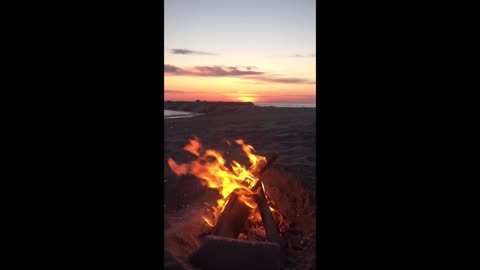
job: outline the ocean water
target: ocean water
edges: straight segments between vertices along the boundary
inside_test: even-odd
[[[256,105],[264,107],[270,106],[277,107],[282,107],[287,108],[298,107],[315,108],[316,108],[316,104],[303,104],[285,103],[253,103]]]
[[[164,111],[164,119],[169,119],[184,118],[188,118],[200,115],[202,115],[203,114],[183,111],[165,110]]]

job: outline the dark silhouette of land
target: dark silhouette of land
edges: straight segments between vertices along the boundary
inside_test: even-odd
[[[253,108],[254,104],[250,102],[216,102],[198,101],[193,102],[181,101],[164,101],[164,109],[169,110],[186,111],[198,113],[225,112],[230,112],[235,111],[239,109]]]

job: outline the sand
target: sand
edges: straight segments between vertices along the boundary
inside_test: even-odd
[[[208,229],[200,218],[206,202],[213,202],[218,197],[218,193],[201,185],[200,180],[190,176],[177,177],[170,169],[166,162],[169,157],[180,163],[192,160],[192,156],[182,149],[193,135],[199,138],[205,148],[210,148],[224,152],[229,151],[231,158],[248,165],[247,160],[239,150],[225,143],[225,139],[232,142],[236,139],[241,139],[254,147],[258,154],[267,156],[275,151],[280,156],[263,177],[267,195],[277,203],[279,208],[294,224],[288,236],[292,243],[289,250],[290,262],[287,268],[310,269],[315,261],[315,246],[316,226],[315,222],[316,178],[316,117],[315,108],[289,108],[259,107],[252,104],[230,104],[198,102],[186,103],[175,103],[169,102],[164,109],[188,111],[204,114],[190,118],[165,119],[164,124],[164,176],[165,198],[164,204],[165,216],[165,249],[182,262],[188,265],[188,256],[202,243],[197,236]]]

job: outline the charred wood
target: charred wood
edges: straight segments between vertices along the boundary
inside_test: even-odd
[[[262,220],[266,233],[267,237],[269,241],[277,243],[282,246],[281,238],[272,214],[269,207],[262,184],[260,185],[258,194],[254,195],[254,198],[257,204]]]

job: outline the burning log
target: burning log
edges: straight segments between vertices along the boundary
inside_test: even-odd
[[[278,154],[275,153],[270,156],[270,157],[267,161],[265,165],[257,172],[253,172],[256,177],[257,175],[257,178],[261,177],[263,174],[271,165],[278,157]]]
[[[231,238],[237,238],[243,225],[247,219],[250,213],[250,208],[238,199],[238,194],[234,191],[231,195],[229,200],[218,220],[218,221],[213,231],[213,234],[219,236]]]
[[[269,241],[277,243],[280,245],[282,245],[281,239],[276,224],[274,220],[268,204],[262,184],[259,184],[259,194],[254,195],[255,202],[257,203],[258,209],[262,218],[262,221]]]
[[[243,202],[239,198],[237,192],[232,192],[231,196],[226,205],[218,220],[213,232],[214,235],[231,238],[237,238],[250,213],[251,209]],[[273,154],[267,161],[260,170],[251,173],[256,177],[259,178],[271,165],[277,158],[279,156],[277,154]],[[258,189],[257,184],[253,189]],[[267,204],[267,210],[270,211]],[[275,236],[272,236],[273,239],[276,239]],[[262,216],[263,219],[263,213]]]
[[[282,268],[282,252],[280,247],[277,243],[253,241],[242,240],[219,237],[210,235],[205,237],[203,244],[191,257],[192,265],[210,270],[220,270],[229,269],[236,270],[257,269],[265,270],[270,269],[274,270]]]

